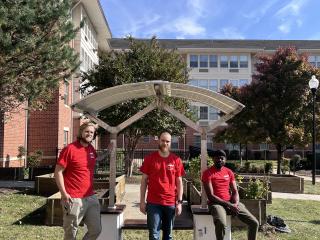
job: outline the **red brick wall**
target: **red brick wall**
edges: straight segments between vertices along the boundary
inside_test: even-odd
[[[11,114],[10,118],[8,118],[5,122],[0,125],[0,167],[23,167],[23,160],[19,160],[17,157],[18,153],[18,146],[24,146],[25,138],[25,113],[24,106],[21,106],[16,113]]]
[[[47,107],[44,111],[34,111],[30,113],[29,123],[28,142],[28,152],[31,153],[37,150],[43,150],[43,160],[46,159],[51,161],[55,161],[56,149],[58,142],[58,122],[59,114],[58,110],[59,98],[59,93],[57,90],[54,95],[53,100]]]

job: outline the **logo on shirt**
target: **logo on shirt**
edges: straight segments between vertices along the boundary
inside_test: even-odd
[[[170,163],[168,164],[167,165],[167,170],[171,170],[169,171],[174,170],[174,164]]]
[[[229,180],[229,175],[224,175],[224,179],[227,180]]]

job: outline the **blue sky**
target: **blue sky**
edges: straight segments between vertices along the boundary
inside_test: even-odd
[[[113,37],[123,37],[129,35],[138,38],[149,38],[155,34],[158,38],[181,39],[267,39],[320,40],[320,0],[203,0],[100,0],[113,35]]]

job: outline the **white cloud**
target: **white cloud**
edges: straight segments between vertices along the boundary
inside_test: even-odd
[[[139,26],[139,31],[140,32],[136,31],[138,35],[145,37],[149,37],[153,35],[162,36],[171,33],[175,34],[177,38],[182,39],[190,37],[195,37],[200,38],[205,36],[206,30],[205,26],[200,23],[201,19],[205,16],[206,9],[206,5],[205,0],[188,0],[187,2],[186,9],[179,9],[176,15],[162,15],[154,21],[147,24],[148,21],[143,20]]]
[[[277,11],[276,15],[279,16],[286,16],[290,15],[299,16],[300,14],[300,10],[307,2],[307,0],[291,0],[288,4]]]
[[[291,30],[291,26],[290,22],[286,22],[278,26],[278,28],[282,33],[286,34],[290,32]]]
[[[211,38],[216,39],[245,39],[245,37],[243,33],[239,32],[236,28],[232,27],[225,27],[227,28],[222,28],[221,31],[215,32],[210,36]]]
[[[173,23],[173,27],[174,25],[176,31],[183,35],[191,35],[189,36],[201,35],[205,33],[205,28],[203,27],[196,21],[192,19],[186,18],[181,18],[179,19],[175,19],[177,20]]]
[[[254,21],[255,23],[260,22],[260,21],[266,14],[271,7],[279,1],[280,0],[272,0],[268,1],[265,1],[260,3],[259,6],[255,6],[254,10],[244,13],[242,13],[242,16],[246,18]]]
[[[204,14],[205,10],[205,1],[203,0],[187,0],[187,5],[191,11],[196,17],[201,16]]]
[[[301,13],[301,11],[302,7],[306,4],[308,0],[291,0],[289,3],[277,11],[275,15],[280,21],[280,23],[278,27],[278,30],[283,33],[286,34],[290,33],[293,28],[296,27],[301,27],[303,24],[303,17]]]

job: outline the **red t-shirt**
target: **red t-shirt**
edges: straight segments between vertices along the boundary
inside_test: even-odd
[[[95,164],[97,155],[95,150],[91,144],[86,147],[82,146],[79,141],[75,141],[64,148],[60,154],[57,164],[58,164],[65,168],[63,173],[66,192],[73,198],[81,198],[93,195],[94,194],[93,187],[93,181]]]
[[[234,174],[230,169],[226,167],[222,167],[221,170],[218,170],[213,166],[203,172],[202,181],[202,182],[207,183],[211,181],[213,189],[214,195],[226,201],[230,201],[231,197],[230,192],[230,185],[235,179]]]
[[[145,157],[144,161],[140,169],[140,171],[148,176],[148,187],[147,202],[167,206],[171,206],[175,205],[176,197],[176,177],[182,177],[185,173],[181,159],[179,157],[172,153],[166,158],[160,156],[159,152],[157,151]]]

